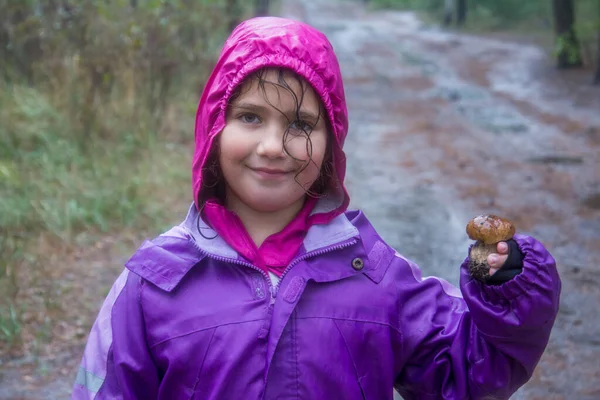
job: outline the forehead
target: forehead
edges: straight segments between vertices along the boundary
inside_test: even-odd
[[[272,105],[282,105],[297,108],[317,110],[320,108],[320,99],[310,84],[303,78],[291,71],[286,69],[266,68],[250,76],[242,83],[236,96],[232,99],[231,103],[234,104],[241,102],[267,102]]]

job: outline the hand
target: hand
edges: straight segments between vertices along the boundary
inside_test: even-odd
[[[508,257],[509,248],[507,242],[498,242],[497,245],[497,253],[493,253],[487,256],[487,261],[490,268],[489,275],[492,276],[503,266],[506,261]]]

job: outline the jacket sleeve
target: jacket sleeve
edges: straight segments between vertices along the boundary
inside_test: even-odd
[[[468,272],[468,258],[461,267],[460,292],[446,282],[433,278],[421,279],[418,268],[409,262],[412,273],[401,273],[407,266],[395,268],[400,287],[400,320],[399,324],[402,359],[397,365],[401,368],[396,383],[396,388],[405,399],[507,399],[521,386],[529,380],[547,344],[558,310],[561,285],[554,260],[541,243],[530,237],[516,235],[515,239],[524,256],[522,272],[511,280],[498,286],[485,285],[471,278]]]
[[[126,269],[115,282],[104,302],[89,335],[72,393],[72,399],[93,399],[98,400],[111,399],[157,399],[159,378],[146,343],[144,320],[139,298],[142,282],[139,276]]]

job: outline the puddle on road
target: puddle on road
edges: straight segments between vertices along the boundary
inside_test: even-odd
[[[600,193],[595,193],[586,198],[582,201],[582,204],[586,207],[597,210],[600,210]]]
[[[527,162],[533,163],[544,164],[550,164],[571,165],[581,165],[584,161],[582,157],[569,156],[563,155],[548,155],[544,156],[534,157],[527,159]]]

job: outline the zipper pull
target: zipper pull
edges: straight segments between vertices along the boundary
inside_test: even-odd
[[[270,291],[271,291],[271,295],[274,300],[277,296],[279,285],[272,285]]]

